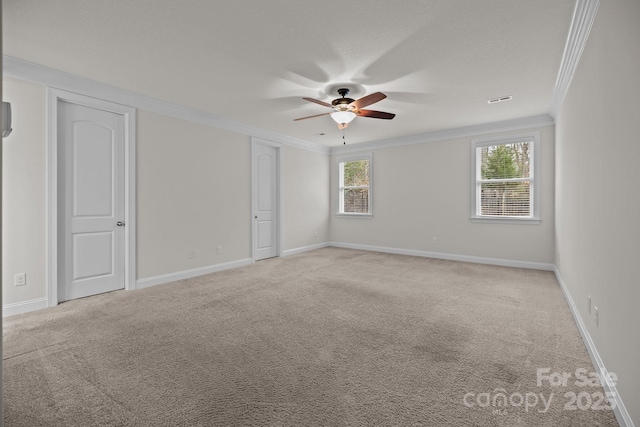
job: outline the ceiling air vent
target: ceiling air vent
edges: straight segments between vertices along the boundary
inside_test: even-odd
[[[513,97],[511,96],[503,96],[505,97],[500,97],[487,100],[488,104],[492,104],[501,102],[508,101],[512,100]]]

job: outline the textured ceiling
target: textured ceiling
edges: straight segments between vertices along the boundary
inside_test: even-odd
[[[226,119],[331,147],[341,144],[342,133],[328,116],[297,122],[292,119],[329,111],[324,107],[304,101],[301,97],[314,97],[328,102],[339,95],[326,92],[344,82],[354,89],[356,97],[382,90],[389,98],[367,108],[395,113],[397,117],[390,121],[358,117],[345,132],[350,144],[547,114],[551,107],[553,92],[576,0],[325,0],[321,2],[297,0],[106,0],[3,0],[3,48],[6,55],[86,77],[163,100],[212,113]],[[488,105],[487,99],[512,94],[511,102]]]

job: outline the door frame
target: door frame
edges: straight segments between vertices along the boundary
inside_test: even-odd
[[[282,175],[282,144],[255,137],[251,137],[251,208],[252,238],[251,246],[252,262],[256,262],[257,221],[255,219],[257,204],[257,193],[258,189],[257,180],[257,164],[255,156],[255,149],[256,145],[261,145],[270,147],[276,149],[276,205],[277,209],[276,218],[276,257],[282,257],[283,253],[282,243],[283,241],[282,234],[283,230],[282,223],[282,188],[283,184]]]
[[[47,92],[47,203],[46,213],[47,239],[47,263],[46,272],[47,294],[47,307],[52,307],[58,305],[58,208],[58,192],[59,188],[58,177],[58,131],[57,127],[59,102],[67,102],[102,110],[121,115],[124,119],[125,141],[125,239],[124,286],[126,290],[136,289],[136,145],[135,141],[136,109],[132,107],[57,89],[48,87]]]

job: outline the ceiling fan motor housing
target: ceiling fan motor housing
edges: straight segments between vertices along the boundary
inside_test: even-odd
[[[341,111],[346,111],[348,108],[349,104],[350,104],[356,100],[349,98],[344,97],[349,93],[349,89],[345,88],[340,88],[339,90],[338,88],[338,92],[342,97],[343,98],[338,98],[332,101],[332,105]]]

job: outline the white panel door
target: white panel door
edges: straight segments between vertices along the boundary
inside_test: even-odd
[[[59,275],[58,300],[63,301],[111,291],[124,288],[125,200],[125,134],[124,119],[122,115],[72,103],[60,101],[58,105],[58,141],[59,225],[58,271]]]
[[[255,212],[254,216],[256,237],[254,235],[254,252],[256,261],[277,256],[277,232],[278,228],[277,217],[277,152],[276,148],[256,143],[254,153],[254,177],[257,181],[254,186],[256,190],[254,205]]]

